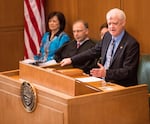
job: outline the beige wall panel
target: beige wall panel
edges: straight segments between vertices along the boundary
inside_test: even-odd
[[[19,60],[23,59],[23,54],[24,50],[23,43],[23,30],[22,28],[20,29],[13,29],[11,32],[10,29],[2,32],[0,32],[0,71],[15,69],[17,69],[19,64]]]
[[[127,17],[127,30],[139,41],[140,45],[141,53],[150,53],[150,30],[149,32],[150,26],[150,18],[149,14],[150,10],[150,0],[142,0],[136,1],[138,0],[132,0],[128,1],[124,0],[122,5],[126,13]]]
[[[0,0],[0,28],[3,27],[16,26],[21,25],[22,27],[23,23],[23,1],[21,0],[11,0],[13,1],[7,0]]]
[[[96,39],[99,40],[100,39],[99,34],[99,29],[100,25],[104,23],[106,21],[105,16],[108,10],[112,9],[110,8],[119,7],[120,9],[120,0],[110,0],[112,1],[108,0],[80,0],[78,3],[78,18],[80,18],[86,20],[89,24],[90,33],[90,37],[94,38],[92,39]]]
[[[2,71],[14,69],[18,68],[18,63],[21,58],[23,58],[23,49],[24,51],[23,42],[23,30],[24,24],[23,19],[23,1],[21,0],[12,0],[14,1],[6,0],[0,0],[0,71]]]

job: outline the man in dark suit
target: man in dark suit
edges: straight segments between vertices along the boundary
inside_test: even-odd
[[[78,21],[74,22],[72,28],[73,32],[74,40],[71,41],[66,43],[60,48],[56,51],[54,58],[57,61],[55,62],[59,62],[63,59],[69,57],[71,57],[89,49],[93,47],[94,45],[95,47],[95,42],[90,39],[88,35],[89,34],[88,23],[87,23],[82,20],[76,20]],[[82,69],[85,73],[89,73],[91,69],[92,69],[96,62],[95,63],[95,58],[89,60],[85,62],[84,63],[84,64],[77,63],[73,64],[73,67]]]
[[[81,54],[74,56],[70,58],[67,58],[61,61],[61,66],[62,66],[73,63],[84,63],[84,61],[98,57],[100,58],[100,63],[98,63],[99,68],[93,68],[90,72],[91,75],[97,77],[103,78],[107,81],[119,84],[119,85],[126,86],[136,85],[137,83],[137,71],[139,59],[139,52],[140,52],[139,48],[139,44],[136,40],[136,39],[131,36],[125,29],[126,18],[125,13],[121,10],[117,8],[113,8],[115,9],[112,9],[107,13],[106,18],[108,26],[108,32],[104,36],[101,42],[96,45],[96,46]]]

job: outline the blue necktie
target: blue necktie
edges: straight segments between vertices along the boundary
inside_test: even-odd
[[[105,64],[104,65],[105,69],[109,69],[110,64],[112,60],[114,53],[115,44],[115,40],[113,39],[112,39],[107,51]]]

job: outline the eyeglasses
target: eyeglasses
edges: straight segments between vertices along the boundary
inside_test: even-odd
[[[79,33],[85,30],[86,29],[81,29],[83,30],[73,30],[73,33]]]

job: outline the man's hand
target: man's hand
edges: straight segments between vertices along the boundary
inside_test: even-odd
[[[93,76],[102,78],[106,76],[106,70],[102,64],[98,63],[97,65],[101,68],[93,68],[90,72],[91,75]]]
[[[60,63],[61,67],[62,66],[68,65],[72,63],[71,58],[67,58],[63,59]]]

